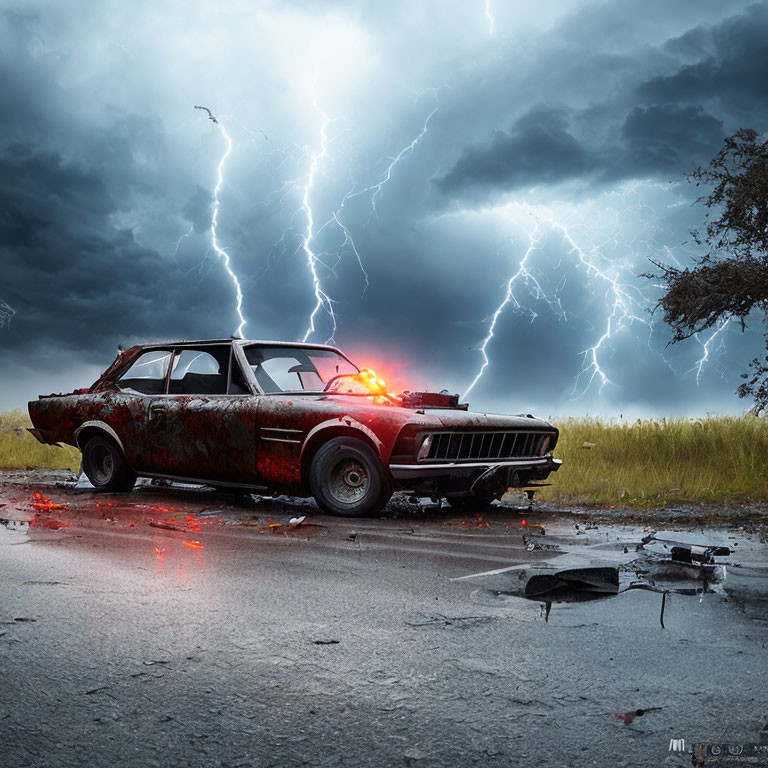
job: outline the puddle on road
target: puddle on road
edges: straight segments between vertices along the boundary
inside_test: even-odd
[[[671,532],[654,532],[638,541],[567,548],[559,555],[534,563],[511,567],[501,577],[506,583],[505,587],[479,590],[479,594],[494,602],[507,598],[520,599],[542,603],[543,617],[548,622],[553,605],[597,601],[620,597],[626,592],[640,590],[659,594],[659,623],[663,629],[667,595],[703,596],[707,594],[724,594],[729,567],[739,568],[732,558],[734,551],[732,547],[696,534]]]
[[[29,536],[30,520],[15,520],[4,518],[0,518],[0,545],[5,544],[19,544],[29,542]]]

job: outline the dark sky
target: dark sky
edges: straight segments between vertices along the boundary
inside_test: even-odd
[[[768,5],[716,0],[613,0],[604,3],[471,1],[461,2],[145,2],[92,4],[2,3],[0,53],[0,409],[18,406],[37,394],[88,385],[113,358],[117,345],[152,339],[231,336],[237,326],[234,286],[211,242],[213,194],[228,134],[233,147],[223,167],[217,235],[242,286],[247,338],[302,339],[316,301],[309,258],[338,321],[335,341],[361,363],[374,364],[398,384],[465,392],[483,365],[482,343],[494,322],[486,369],[468,397],[474,408],[542,414],[688,415],[745,408],[733,393],[741,371],[761,346],[759,322],[746,335],[733,327],[666,349],[669,331],[649,313],[659,289],[638,275],[651,269],[650,258],[686,264],[698,253],[687,232],[702,222],[704,212],[682,173],[714,155],[725,136],[744,126],[764,131],[768,114]],[[316,315],[314,341],[326,341],[332,330],[326,304]],[[220,120],[216,125],[194,105],[207,105]]]

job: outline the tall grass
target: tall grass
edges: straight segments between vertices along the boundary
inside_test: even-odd
[[[541,500],[568,504],[646,506],[674,505],[684,502],[742,503],[768,500],[768,418],[715,416],[697,420],[669,419],[622,422],[605,421],[595,418],[571,418],[559,423],[560,439],[554,455],[564,460],[562,468],[549,479],[554,484],[537,494]],[[31,426],[28,416],[19,409],[0,415],[0,468],[37,467],[79,469],[80,453],[69,445],[61,448],[40,445],[23,427]]]
[[[542,500],[576,504],[646,506],[672,505],[684,502],[740,503],[768,500],[768,420],[751,416],[740,417],[716,416],[700,419],[669,419],[622,422],[605,421],[595,418],[568,419],[558,424],[562,434],[554,454],[565,462],[559,472],[551,476],[552,486],[538,494]]]
[[[73,447],[64,445],[60,448],[41,444],[25,429],[32,426],[29,416],[21,410],[15,410],[0,414],[0,468],[16,468],[39,467],[77,471],[80,464],[80,452]]]

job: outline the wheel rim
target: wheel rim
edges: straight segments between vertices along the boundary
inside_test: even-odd
[[[92,479],[96,485],[105,485],[111,480],[114,472],[114,463],[111,451],[105,446],[100,444],[92,447],[90,452],[91,468],[93,475]]]
[[[355,459],[344,459],[336,464],[331,473],[329,488],[332,496],[338,501],[345,504],[353,504],[363,499],[367,495],[370,485],[370,476],[365,466],[359,461]]]

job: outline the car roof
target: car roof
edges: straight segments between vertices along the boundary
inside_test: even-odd
[[[330,345],[301,342],[293,342],[262,340],[251,340],[228,338],[224,339],[186,340],[177,340],[136,344],[141,348],[149,350],[154,349],[165,349],[169,347],[176,348],[190,346],[200,346],[230,344],[235,343],[242,346],[256,345],[274,347],[297,348],[325,349],[339,352],[338,348]]]

